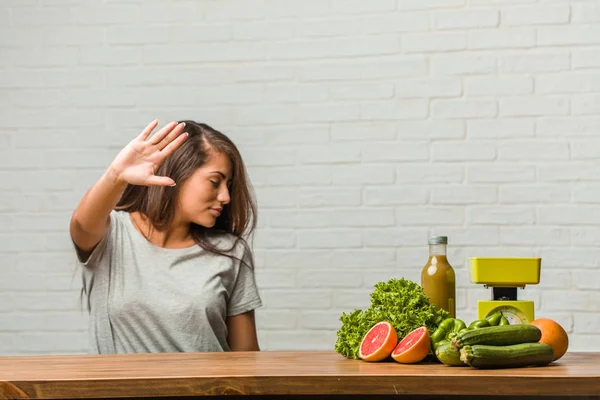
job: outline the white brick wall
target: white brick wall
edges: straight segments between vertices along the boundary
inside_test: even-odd
[[[476,301],[490,296],[486,290],[469,282],[467,258],[475,255],[538,256],[543,258],[541,283],[520,293],[521,298],[535,300],[538,315],[557,319],[569,330],[572,350],[600,350],[600,249],[600,161],[600,3],[596,0],[352,0],[190,0],[164,1],[2,0],[0,16],[0,354],[77,353],[87,349],[86,316],[77,309],[80,278],[75,269],[68,234],[69,213],[119,149],[151,119],[191,118],[209,123],[231,135],[245,155],[260,203],[260,224],[255,243],[258,279],[266,306],[256,316],[263,349],[332,349],[341,312],[367,307],[373,283],[401,276],[418,281],[421,268],[427,258],[427,235],[448,234],[450,258],[458,273],[458,315],[467,320],[475,319]]]

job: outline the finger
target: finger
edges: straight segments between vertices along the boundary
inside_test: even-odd
[[[154,175],[149,177],[146,181],[146,185],[151,186],[175,186],[175,181],[172,179],[168,177],[164,176],[158,176]]]
[[[181,134],[176,138],[176,139],[172,141],[160,152],[163,159],[167,157],[173,153],[178,147],[180,147],[187,138],[190,135],[186,132],[185,132]]]
[[[162,140],[157,144],[157,147],[161,150],[163,149],[176,138],[180,135],[183,130],[185,126],[185,123],[180,123]]]
[[[177,122],[171,122],[165,126],[157,132],[149,139],[149,143],[155,145],[161,141],[165,136],[177,126]]]
[[[158,124],[158,120],[155,119],[154,121],[150,122],[142,132],[138,135],[137,139],[140,140],[145,141]]]

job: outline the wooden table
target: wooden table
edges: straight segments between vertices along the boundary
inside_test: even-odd
[[[269,399],[282,398],[377,398],[381,395],[422,399],[436,398],[475,399],[495,395],[492,399],[531,397],[558,399],[556,396],[600,399],[600,353],[568,353],[561,360],[544,367],[491,370],[478,370],[468,367],[452,367],[431,363],[404,365],[394,362],[369,363],[358,360],[348,360],[334,352],[311,352],[192,353],[121,355],[26,356],[20,357],[0,357],[0,398],[72,399],[77,398],[174,398],[228,395],[227,397],[270,395]]]

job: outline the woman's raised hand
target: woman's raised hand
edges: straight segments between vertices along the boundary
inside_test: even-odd
[[[182,134],[185,124],[183,123],[171,122],[158,131],[151,138],[150,135],[158,124],[157,119],[148,125],[140,134],[122,149],[111,164],[109,168],[118,180],[124,182],[134,185],[153,186],[174,186],[175,182],[170,177],[162,176],[156,176],[155,173],[162,162],[180,146],[188,136],[187,132]]]

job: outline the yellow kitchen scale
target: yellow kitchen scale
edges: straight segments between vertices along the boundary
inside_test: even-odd
[[[519,288],[524,289],[526,285],[538,284],[540,279],[541,258],[497,258],[475,257],[469,259],[470,278],[472,283],[483,284],[485,288],[491,288],[492,300],[478,300],[478,319],[482,319],[499,311],[506,317],[510,324],[516,324],[529,323],[535,319],[534,310],[534,302],[529,300],[517,300],[517,292]]]

